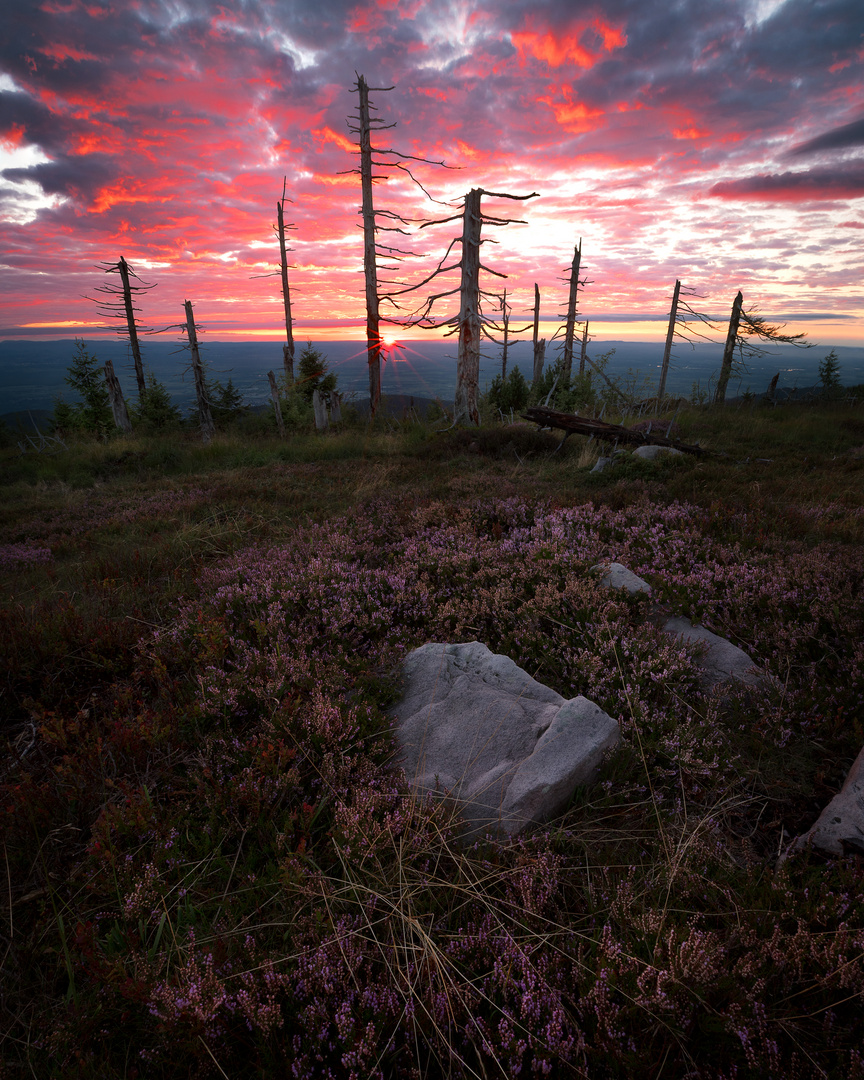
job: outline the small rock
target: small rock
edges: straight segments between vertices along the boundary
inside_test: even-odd
[[[592,567],[592,571],[604,571],[603,575],[600,579],[600,584],[608,588],[624,589],[630,594],[644,593],[650,595],[652,591],[651,586],[621,564],[616,562],[605,564],[598,564]]]
[[[864,749],[862,749],[852,766],[840,791],[828,804],[810,830],[793,841],[779,861],[783,862],[794,852],[811,845],[826,853],[836,855],[853,854],[864,854]]]
[[[471,832],[489,831],[506,837],[561,813],[577,787],[593,778],[605,751],[616,745],[621,735],[616,721],[582,696],[567,701],[550,688],[538,682],[506,656],[494,654],[480,642],[448,644],[429,643],[411,652],[403,661],[403,700],[389,712],[395,718],[401,763],[412,788],[419,793],[436,792],[455,799]]]
[[[653,461],[661,454],[681,455],[684,453],[676,448],[656,445],[643,445],[636,448],[633,452],[633,456],[644,460]]]

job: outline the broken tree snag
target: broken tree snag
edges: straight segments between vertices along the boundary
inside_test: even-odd
[[[364,239],[364,270],[365,278],[367,354],[369,369],[370,414],[374,416],[381,397],[381,349],[379,302],[376,251],[376,226],[372,187],[372,152],[369,104],[369,88],[364,77],[359,75],[356,83],[359,96],[359,133],[362,211]]]
[[[132,432],[132,427],[119,381],[114,371],[113,363],[109,360],[104,363],[105,376],[109,399],[115,426],[128,434]]]
[[[655,445],[668,447],[699,456],[710,453],[697,445],[686,444],[679,441],[595,419],[561,412],[540,406],[526,408],[523,418],[536,423],[542,427],[556,428],[565,432],[565,439],[573,434],[592,436],[596,439],[633,445]]]
[[[463,421],[479,425],[478,395],[480,341],[481,333],[479,274],[480,264],[480,243],[482,220],[481,206],[482,188],[471,189],[465,198],[463,218],[459,324],[457,367],[457,382],[454,405],[456,422]]]
[[[328,430],[328,415],[327,404],[324,398],[318,389],[314,389],[312,397],[313,410],[316,429],[321,432]]]
[[[285,234],[286,228],[292,228],[292,225],[285,226],[284,218],[285,186],[288,180],[283,178],[283,191],[282,198],[277,203],[277,230],[280,248],[280,266],[283,303],[287,342],[283,347],[283,362],[285,373],[286,385],[290,386],[294,379],[294,365],[295,347],[293,333],[293,322],[288,278],[287,249]]]
[[[116,331],[122,336],[127,337],[134,365],[139,398],[145,394],[146,389],[139,337],[139,332],[150,333],[150,329],[139,326],[134,302],[137,295],[154,288],[155,284],[142,283],[134,286],[130,279],[140,280],[122,255],[117,263],[100,263],[100,268],[107,274],[118,273],[121,280],[121,285],[108,284],[96,288],[96,292],[103,294],[107,299],[87,297],[101,308],[99,314],[104,317],[122,320],[124,326]]]
[[[284,421],[282,415],[279,392],[274,372],[272,370],[268,372],[268,378],[275,417],[280,437],[284,438],[285,432]]]
[[[680,280],[676,279],[673,295],[662,362],[661,373],[657,396],[659,408],[664,397],[673,341],[675,336],[678,316],[678,307],[681,284]]]
[[[584,325],[581,347],[579,373],[582,377],[585,373],[585,367],[587,356],[587,346],[589,338],[589,324],[587,320]]]
[[[501,320],[503,331],[502,364],[501,379],[503,384],[506,378],[508,354],[509,338],[510,307],[507,303],[507,293],[505,287],[501,300]]]
[[[569,285],[568,304],[565,325],[562,378],[565,386],[568,386],[571,377],[576,318],[576,314],[581,260],[581,238],[579,243],[575,248],[570,272]]]
[[[532,387],[536,387],[542,377],[546,343],[545,339],[539,339],[539,323],[540,299],[539,286],[535,282],[534,287],[535,297],[533,327],[533,370]]]
[[[186,319],[186,329],[195,384],[197,403],[202,436],[202,440],[208,444],[215,434],[215,428],[208,401],[206,387],[200,355],[196,328],[191,301],[186,300],[184,304]]]
[[[738,341],[743,302],[743,294],[739,290],[733,303],[718,383],[715,394],[714,404],[723,404],[725,400],[725,395],[732,369],[735,349]]]

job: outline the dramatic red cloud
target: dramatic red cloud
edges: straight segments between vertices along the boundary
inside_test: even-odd
[[[487,202],[493,215],[522,218],[527,224],[487,229],[483,262],[510,277],[485,281],[493,292],[505,286],[519,316],[530,311],[538,281],[544,320],[562,312],[573,243],[583,238],[584,310],[655,320],[658,334],[676,276],[708,295],[706,303],[724,309],[739,287],[766,312],[837,312],[860,337],[864,323],[864,254],[852,240],[864,225],[861,11],[858,0],[830,0],[830,18],[808,0],[728,0],[722,5],[689,0],[675,6],[587,0],[322,0],[274,4],[265,0],[138,0],[131,4],[51,0],[12,11],[0,49],[0,205],[4,244],[0,259],[0,335],[92,325],[93,309],[83,298],[101,282],[96,264],[124,256],[151,282],[143,316],[152,326],[176,322],[188,297],[212,333],[281,334],[274,205],[287,178],[293,264],[290,273],[297,322],[323,339],[343,329],[359,338],[364,305],[356,148],[347,118],[356,113],[355,71],[393,92],[372,92],[375,115],[388,125],[373,141],[416,158],[443,160],[449,168],[410,162],[431,201],[403,170],[377,168],[376,205],[408,219],[407,234],[381,232],[382,243],[412,253],[381,278],[416,282],[430,272],[460,230],[458,221],[419,231],[421,221],[458,213],[458,202],[471,187],[542,196],[527,203]],[[453,275],[439,280],[442,291],[459,284]],[[442,316],[456,311],[454,298],[441,305]]]

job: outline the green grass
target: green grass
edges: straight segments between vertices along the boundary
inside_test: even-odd
[[[0,1076],[282,1076],[417,1075],[509,1076],[547,1063],[555,1076],[864,1076],[857,1035],[864,978],[862,859],[806,856],[774,870],[784,839],[807,827],[836,790],[864,737],[861,680],[864,589],[864,413],[845,404],[681,412],[681,439],[706,446],[709,456],[623,460],[595,475],[596,444],[521,428],[439,431],[396,422],[286,438],[221,434],[207,447],[190,436],[82,442],[51,458],[2,450],[0,520],[0,723],[5,752],[0,785],[0,969]],[[394,775],[385,709],[397,698],[399,650],[448,634],[505,652],[567,696],[583,691],[621,721],[624,739],[595,786],[579,790],[561,819],[512,846],[460,846],[447,806],[414,802]],[[622,561],[661,560],[654,584],[664,608],[704,619],[754,651],[777,679],[773,687],[723,700],[699,696],[689,653],[662,654],[641,601],[626,602],[599,591],[587,572],[593,561],[622,554]],[[507,538],[567,509],[598,524],[587,540],[550,537],[513,556]]]

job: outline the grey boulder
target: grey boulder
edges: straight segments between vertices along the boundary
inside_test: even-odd
[[[737,681],[745,685],[754,686],[764,681],[764,674],[757,669],[752,658],[743,650],[698,624],[694,625],[685,617],[669,618],[663,625],[664,631],[682,640],[694,642],[704,642],[708,648],[699,661],[702,672],[702,684],[708,689],[732,681]]]
[[[640,578],[622,564],[615,562],[593,565],[592,572],[603,572],[599,583],[607,588],[624,589],[631,595],[641,593],[651,594],[651,587],[647,582]]]
[[[420,794],[435,792],[454,799],[471,833],[488,832],[506,837],[556,816],[564,809],[578,786],[593,780],[605,752],[617,744],[621,735],[616,721],[582,696],[568,700],[532,678],[508,657],[493,653],[483,643],[428,643],[409,654],[402,663],[403,698],[392,710],[401,764],[413,790]]]
[[[645,460],[653,461],[659,456],[663,454],[682,455],[683,452],[673,447],[657,445],[643,445],[636,448],[633,452],[633,456]]]
[[[793,841],[780,861],[784,861],[792,853],[811,845],[826,853],[835,855],[854,854],[864,854],[864,749],[862,749],[852,766],[840,791],[828,804],[810,830]]]

